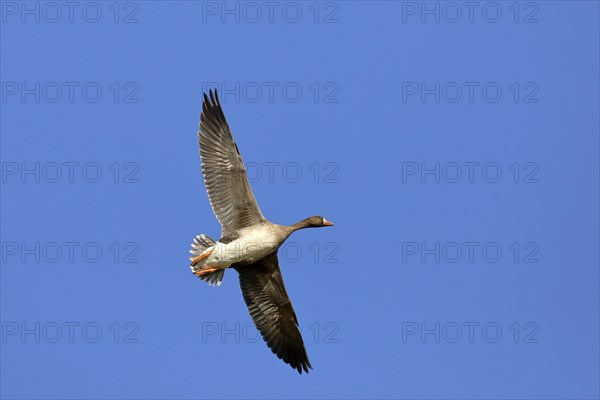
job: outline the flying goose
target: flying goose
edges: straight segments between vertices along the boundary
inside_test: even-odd
[[[192,242],[191,272],[212,286],[219,286],[223,279],[225,269],[232,267],[238,272],[243,296],[255,325],[274,354],[300,373],[312,369],[299,328],[297,318],[285,288],[279,266],[277,254],[278,249],[293,232],[302,228],[332,226],[331,222],[320,216],[309,217],[291,226],[274,224],[264,217],[257,203],[247,177],[244,163],[226,120],[216,91],[210,90],[209,95],[204,94],[199,134],[199,144],[204,182],[212,209],[222,228],[221,238],[216,242],[206,235],[200,234]]]

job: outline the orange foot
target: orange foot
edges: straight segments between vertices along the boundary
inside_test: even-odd
[[[206,275],[207,275],[218,270],[218,268],[206,268],[194,273],[196,276],[200,277]]]
[[[191,260],[191,264],[193,265],[206,258],[215,250],[215,247],[208,249],[196,257]]]

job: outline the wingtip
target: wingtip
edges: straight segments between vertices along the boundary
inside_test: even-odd
[[[291,365],[292,367],[293,368],[298,371],[299,374],[302,374],[303,372],[307,374],[310,372],[309,369],[313,369],[312,365],[311,365],[309,360],[308,359],[306,360],[301,362],[295,366]]]
[[[207,109],[215,108],[216,107],[220,107],[220,102],[217,88],[210,88],[208,92],[209,93],[205,92],[203,94],[203,111]]]
[[[217,90],[215,87],[214,92],[215,103],[219,108],[220,106],[220,102]]]
[[[312,365],[310,363],[307,358],[307,360],[303,365],[304,370],[307,374],[309,373],[309,369],[313,369]]]

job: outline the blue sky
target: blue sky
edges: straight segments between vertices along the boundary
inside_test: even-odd
[[[59,3],[1,1],[1,262],[1,397],[8,398],[599,398],[599,365],[599,4],[593,1],[477,2],[471,6],[452,2],[250,2],[77,2],[70,6]],[[248,169],[262,211],[273,223],[290,224],[316,213],[336,222],[334,228],[297,232],[279,252],[281,266],[314,370],[301,376],[277,359],[257,336],[243,302],[235,271],[227,271],[222,287],[211,288],[190,274],[187,257],[192,236],[203,232],[216,239],[221,230],[210,209],[201,176],[196,134],[203,90],[219,87],[224,110]]]

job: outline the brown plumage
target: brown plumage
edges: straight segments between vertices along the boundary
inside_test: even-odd
[[[199,143],[204,181],[211,206],[222,227],[222,238],[217,243],[205,235],[198,235],[192,244],[192,271],[199,277],[212,285],[220,285],[225,268],[233,267],[238,273],[243,296],[255,325],[274,354],[300,373],[307,372],[311,366],[300,331],[296,315],[284,285],[277,257],[277,250],[292,233],[299,229],[334,225],[323,217],[317,216],[310,217],[291,226],[277,225],[266,220],[257,203],[248,180],[243,160],[226,120],[216,91],[204,95],[199,134]],[[236,246],[243,248],[250,243],[254,250],[241,253],[231,250]]]

